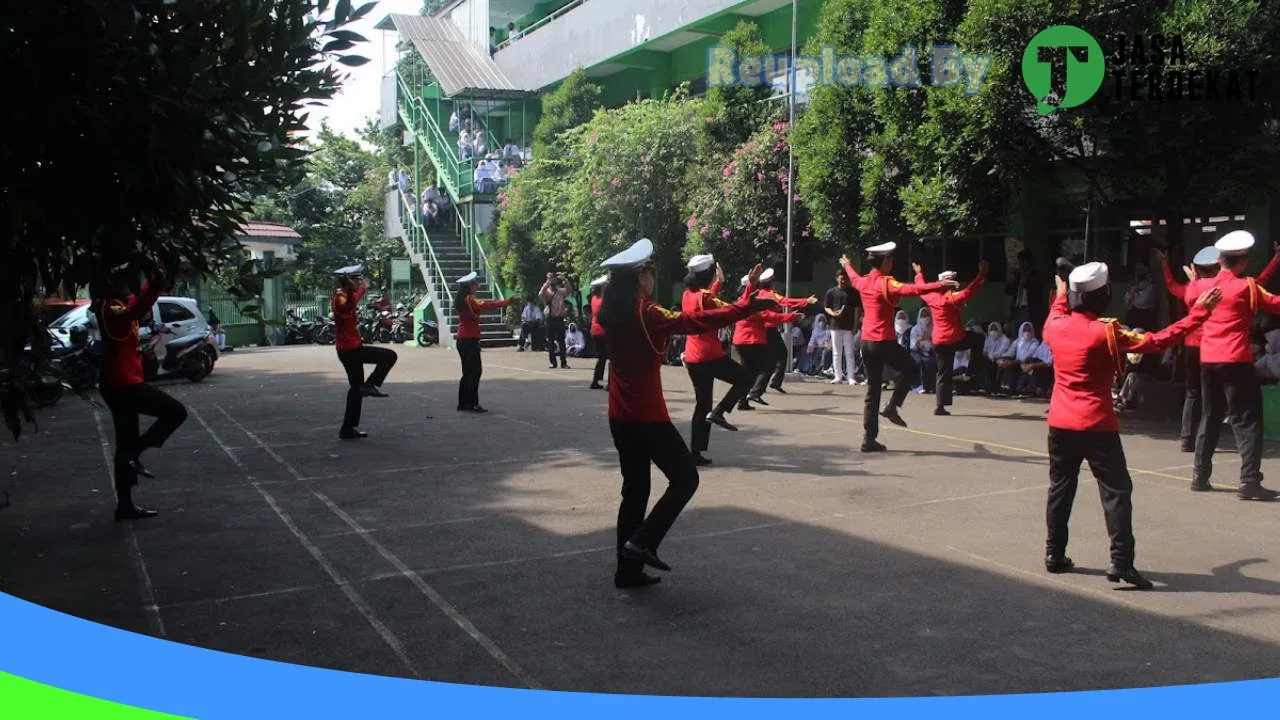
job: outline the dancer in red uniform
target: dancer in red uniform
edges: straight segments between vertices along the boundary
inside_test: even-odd
[[[92,310],[100,330],[102,349],[100,393],[112,415],[116,445],[113,474],[117,501],[115,516],[116,521],[153,518],[158,512],[137,506],[132,500],[132,491],[139,475],[149,478],[155,477],[140,463],[141,454],[148,448],[159,448],[187,419],[187,411],[180,402],[146,382],[139,352],[139,322],[152,316],[152,309],[165,285],[164,273],[156,273],[133,295],[136,276],[130,280],[124,273],[128,265],[115,268],[115,278],[109,275],[97,278],[91,290]],[[145,433],[139,434],[139,415],[149,415],[157,419]]]
[[[1183,349],[1185,390],[1181,430],[1181,451],[1194,454],[1202,412],[1202,398],[1200,348],[1202,329],[1198,328],[1186,336]],[[1210,284],[1219,271],[1220,250],[1213,246],[1208,246],[1198,251],[1190,265],[1183,268],[1188,278],[1187,283],[1179,283],[1174,277],[1168,263],[1167,255],[1163,251],[1158,251],[1167,290],[1178,300],[1189,306]],[[1258,284],[1265,287],[1280,266],[1280,243],[1272,259],[1258,276]],[[1192,489],[1210,489],[1202,486],[1196,486]]]
[[[954,359],[957,352],[968,350],[971,358],[981,359],[985,340],[983,334],[966,332],[963,322],[962,311],[966,304],[983,285],[989,270],[989,262],[981,260],[977,277],[965,289],[958,291],[939,291],[922,294],[921,298],[930,309],[933,320],[931,341],[937,358],[936,396],[937,402],[934,414],[941,416],[950,415],[946,407],[952,404]],[[920,264],[914,264],[916,285],[925,285],[925,278]],[[955,281],[957,274],[953,271],[944,271],[938,277],[939,281]]]
[[[787,347],[790,343],[790,337],[784,338],[780,328],[801,319],[803,315],[799,313],[762,313],[772,363],[771,370],[772,375],[757,376],[757,381],[751,392],[754,400],[762,397],[767,387],[786,395],[782,387],[786,372]],[[788,298],[774,291],[773,286],[774,272],[770,269],[761,275],[758,295],[776,300],[782,308],[798,309],[814,305],[819,301],[815,296],[804,298]]]
[[[455,297],[454,307],[457,308],[459,323],[456,335],[456,347],[461,361],[462,371],[458,393],[458,411],[481,413],[488,412],[479,404],[478,389],[482,372],[480,315],[483,311],[509,307],[516,299],[484,301],[475,299],[474,292],[478,276],[473,272],[457,280],[459,289]]]
[[[1075,566],[1066,554],[1069,522],[1082,462],[1087,461],[1098,482],[1111,545],[1111,563],[1105,575],[1110,582],[1123,581],[1147,590],[1152,584],[1134,568],[1135,544],[1132,528],[1132,485],[1119,435],[1119,424],[1111,394],[1116,374],[1125,370],[1128,354],[1160,352],[1177,344],[1186,334],[1202,324],[1222,296],[1221,290],[1211,290],[1198,297],[1189,315],[1159,332],[1144,335],[1123,330],[1115,320],[1098,318],[1110,303],[1112,293],[1106,264],[1094,262],[1073,269],[1067,282],[1056,275],[1057,288],[1043,334],[1054,358],[1054,384],[1048,416],[1048,450],[1050,458],[1050,483],[1047,506],[1046,570],[1052,573],[1068,572]]]
[[[894,327],[894,317],[898,301],[905,296],[916,296],[935,291],[959,288],[954,279],[927,284],[910,285],[897,282],[892,275],[896,243],[890,242],[867,249],[871,271],[863,277],[855,271],[848,257],[842,257],[840,261],[854,289],[858,291],[864,308],[862,331],[862,351],[867,373],[867,392],[864,408],[864,438],[861,448],[862,452],[883,452],[887,448],[878,442],[878,415],[885,365],[892,367],[900,374],[890,400],[883,410],[883,416],[899,426],[906,426],[898,412],[919,373],[907,350],[897,343]]]
[[[336,270],[334,274],[339,278],[340,286],[331,299],[335,328],[337,355],[348,377],[349,388],[343,422],[339,435],[342,440],[364,439],[368,434],[359,430],[363,396],[387,398],[380,388],[399,356],[388,348],[364,347],[357,326],[357,305],[367,290],[367,281],[362,279],[362,264]],[[364,364],[375,364],[375,371],[365,380],[363,368]]]
[[[607,341],[603,328],[599,323],[599,315],[605,289],[607,285],[608,275],[597,278],[591,285],[591,291],[590,308],[592,316],[590,326],[590,332],[597,357],[590,389],[607,389],[607,386],[602,386],[601,381],[604,377],[608,360]]]
[[[671,569],[656,556],[661,541],[698,487],[699,475],[687,445],[669,418],[661,383],[661,369],[668,341],[672,334],[690,335],[708,332],[775,305],[774,301],[756,298],[692,315],[670,311],[653,301],[654,275],[651,261],[653,246],[646,238],[601,264],[612,272],[599,315],[608,339],[611,368],[609,399],[610,430],[618,453],[623,482],[617,529],[618,562],[614,580],[616,588],[639,587],[659,582],[642,571],[645,564],[663,570]],[[669,486],[646,520],[645,515],[649,497],[651,464],[655,464],[668,477]]]
[[[1249,339],[1250,323],[1257,311],[1280,315],[1280,296],[1272,295],[1244,274],[1254,237],[1246,231],[1234,231],[1214,243],[1221,255],[1219,273],[1209,281],[1209,286],[1221,290],[1222,301],[1203,325],[1200,350],[1202,392],[1204,408],[1196,444],[1192,489],[1198,491],[1211,490],[1212,461],[1224,419],[1231,424],[1241,464],[1237,497],[1242,500],[1274,501],[1277,497],[1276,491],[1262,487],[1261,456],[1264,437],[1261,388]]]
[[[752,410],[748,400],[764,405],[768,405],[762,397],[777,366],[776,354],[780,345],[785,358],[785,348],[776,329],[777,325],[797,319],[800,315],[783,313],[759,313],[746,318],[736,324],[733,337],[733,343],[743,361],[754,376],[754,382],[746,397],[739,401],[738,410]],[[769,269],[761,273],[757,282],[749,283],[746,275],[741,280],[744,291],[741,299],[756,296],[775,300],[779,305],[800,307],[810,304],[810,300],[784,298],[771,290],[758,288],[773,278],[773,270]]]
[[[750,370],[727,356],[719,339],[718,329],[689,335],[686,340],[684,363],[694,388],[695,400],[691,431],[691,443],[695,464],[700,466],[711,464],[711,460],[703,455],[709,446],[711,425],[715,424],[731,431],[738,431],[725,417],[747,394],[755,377]],[[682,297],[682,309],[685,314],[696,317],[709,310],[729,306],[717,296],[723,284],[723,270],[710,254],[694,256],[687,264],[686,288]],[[719,404],[712,410],[714,382],[718,379],[730,383],[731,387]],[[744,295],[750,298],[754,284],[748,279],[748,290]]]

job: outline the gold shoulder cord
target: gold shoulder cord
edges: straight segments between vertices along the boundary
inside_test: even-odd
[[[100,324],[102,333],[112,340],[118,343],[123,343],[135,337],[135,332],[137,328],[137,322],[133,321],[130,326],[130,333],[124,337],[117,337],[111,334],[107,320],[105,303],[103,303],[102,312],[100,316]]]
[[[659,351],[654,344],[651,337],[648,332],[644,317],[645,313],[645,307],[643,303],[639,306],[638,313],[640,322],[648,344],[657,356],[661,357],[664,353],[663,351]]]
[[[1123,375],[1126,369],[1124,354],[1120,352],[1116,336],[1117,330],[1117,324],[1113,321],[1111,322],[1104,322],[1104,331],[1108,347],[1108,351],[1118,374]]]
[[[1258,287],[1254,278],[1250,277],[1247,280],[1249,291],[1250,308],[1251,314],[1256,314],[1258,303]]]

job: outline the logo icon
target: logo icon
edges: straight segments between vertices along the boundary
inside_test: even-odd
[[[1021,69],[1024,82],[1037,101],[1037,111],[1042,117],[1051,114],[1057,110],[1077,107],[1092,98],[1101,87],[1105,74],[1105,59],[1099,43],[1087,32],[1074,26],[1060,25],[1044,29],[1031,40],[1023,55]],[[1059,66],[1065,74],[1059,77],[1055,71]],[[1059,97],[1056,104],[1052,101],[1055,94]],[[1054,61],[1062,58],[1062,65]]]

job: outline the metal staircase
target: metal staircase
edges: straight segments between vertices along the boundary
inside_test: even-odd
[[[437,320],[440,326],[441,346],[453,346],[458,320],[454,299],[457,288],[456,280],[474,271],[481,276],[475,292],[478,299],[501,299],[503,294],[489,281],[489,274],[479,269],[476,257],[468,250],[456,231],[444,228],[431,229],[430,234],[407,208],[407,196],[397,191],[403,228],[402,240],[411,259],[421,272],[428,289],[422,302],[415,310],[418,315],[429,305],[435,307]],[[517,344],[513,332],[503,321],[505,310],[490,310],[481,316],[481,347],[511,346]]]

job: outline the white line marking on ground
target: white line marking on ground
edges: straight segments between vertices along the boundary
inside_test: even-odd
[[[531,689],[542,689],[541,685],[524,670],[439,593],[406,565],[403,561],[374,538],[369,531],[362,526],[324,494],[312,488],[303,475],[269,446],[228,413],[220,406],[214,406],[247,437],[255,443],[299,481],[308,486],[314,496],[318,499],[390,563],[402,577],[407,579],[461,629],[471,637],[525,686]]]
[[[130,550],[130,557],[140,585],[140,592],[149,624],[154,634],[159,637],[166,637],[166,631],[154,596],[154,587],[136,537],[136,533],[132,525],[126,525],[125,531]],[[114,498],[114,463],[100,413],[94,408],[93,414],[102,449],[109,487]]]
[[[422,678],[416,667],[406,653],[401,642],[381,620],[373,609],[352,585],[332,566],[324,555],[294,523],[288,514],[279,506],[274,497],[257,482],[251,480],[252,485],[295,537],[320,565],[324,570],[381,637],[415,678]],[[248,469],[235,454],[214,431],[197,410],[190,408],[190,413],[205,429],[214,441],[247,477],[252,478]]]

